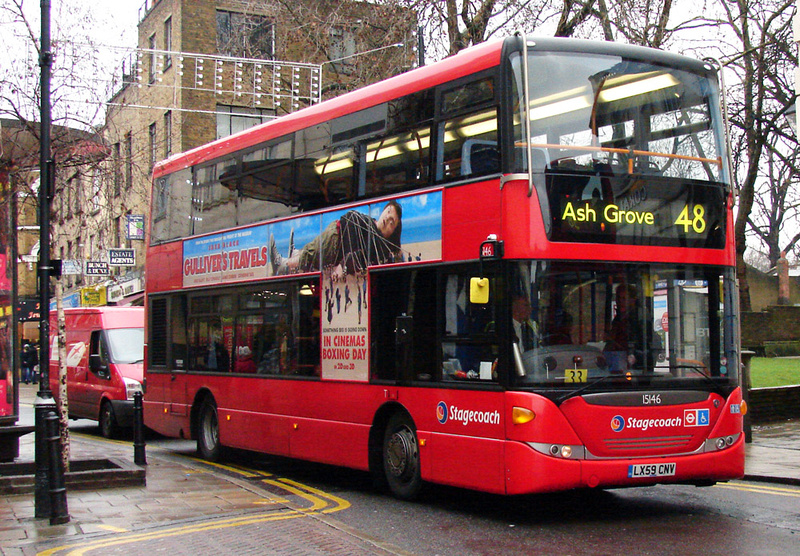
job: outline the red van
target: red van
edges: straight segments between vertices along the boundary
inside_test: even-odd
[[[67,383],[69,417],[73,419],[87,419],[99,421],[102,434],[108,438],[114,437],[120,429],[133,426],[133,394],[142,390],[143,371],[144,307],[88,307],[65,309],[66,341]],[[56,312],[51,310],[51,337],[50,382],[54,397],[58,397],[58,364]]]

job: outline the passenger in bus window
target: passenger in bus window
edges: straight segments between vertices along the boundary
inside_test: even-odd
[[[604,349],[610,370],[619,372],[644,364],[642,355],[643,343],[641,335],[641,325],[638,321],[636,308],[637,304],[637,291],[635,286],[622,284],[616,288],[616,315],[612,321],[610,329],[607,334],[607,339]]]
[[[216,328],[211,334],[210,340],[208,346],[207,367],[209,371],[227,372],[230,367],[230,357],[221,340],[221,332]]]
[[[342,279],[346,274],[365,273],[367,266],[395,262],[400,255],[400,244],[402,228],[402,207],[395,201],[388,201],[379,218],[375,220],[368,215],[357,211],[350,211],[326,227],[322,233],[297,252],[284,257],[278,253],[274,237],[270,237],[270,253],[273,275],[277,275],[318,270],[321,256],[323,269],[329,270],[334,281]]]
[[[236,355],[237,357],[234,367],[234,371],[238,373],[256,373],[256,365],[252,357],[252,352],[248,345],[238,346]]]

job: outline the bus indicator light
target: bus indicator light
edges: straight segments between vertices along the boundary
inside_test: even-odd
[[[535,413],[531,410],[527,408],[519,407],[514,406],[512,410],[512,422],[515,424],[524,424],[529,422],[535,419]]]

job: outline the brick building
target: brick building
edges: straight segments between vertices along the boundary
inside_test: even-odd
[[[146,0],[139,11],[138,48],[123,64],[121,80],[109,103],[103,132],[110,154],[102,169],[79,181],[67,179],[57,188],[55,204],[62,209],[53,224],[53,256],[66,260],[107,262],[110,248],[134,249],[136,266],[110,267],[110,276],[65,276],[65,289],[84,292],[84,301],[103,303],[102,295],[92,295],[92,289],[108,288],[106,301],[128,303],[144,284],[144,241],[137,235],[146,223],[150,189],[150,172],[155,162],[327,98],[407,70],[415,63],[416,21],[409,12],[365,2],[301,0]]]

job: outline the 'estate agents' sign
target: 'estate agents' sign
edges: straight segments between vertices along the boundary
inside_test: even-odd
[[[135,249],[109,249],[109,266],[135,266]]]

